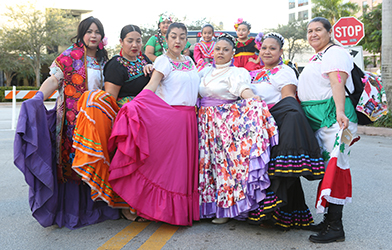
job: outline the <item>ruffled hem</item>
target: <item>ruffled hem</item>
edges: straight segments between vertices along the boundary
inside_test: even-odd
[[[279,199],[273,191],[268,191],[266,195],[265,199],[258,204],[258,208],[250,212],[249,213],[247,220],[249,224],[260,224],[265,220],[270,219],[270,213],[274,211],[285,204],[283,200]]]
[[[108,181],[109,175],[110,157],[107,147],[107,143],[112,129],[112,125],[119,109],[114,98],[107,93],[101,90],[84,92],[78,103],[80,111],[76,123],[73,139],[73,148],[75,148],[75,157],[71,168],[81,176],[83,181],[91,187],[91,199],[94,201],[104,200],[110,206],[116,208],[128,208],[129,206],[123,199],[114,192]]]
[[[132,190],[123,199],[131,206],[138,211],[138,215],[151,220],[164,222],[175,225],[192,226],[192,220],[199,220],[199,212],[197,208],[199,196],[197,190],[190,194],[176,193],[165,189],[154,183],[137,170],[128,177],[125,177],[120,179],[111,181],[116,188],[124,188],[124,190]]]
[[[322,179],[324,175],[325,171],[324,161],[319,152],[313,155],[306,152],[302,153],[297,151],[298,152],[278,152],[273,150],[273,153],[277,156],[272,156],[269,165],[268,173],[270,176],[293,177],[298,177],[302,176],[309,180],[315,180]]]
[[[154,221],[162,221],[170,224],[188,226],[192,225],[193,220],[199,220],[198,198],[197,163],[198,155],[196,118],[194,106],[171,106],[149,90],[142,90],[133,101],[124,105],[117,116],[109,142],[111,148],[118,147],[111,163],[109,181],[115,191],[132,207],[138,211],[138,215]]]
[[[298,211],[299,210],[294,211],[291,213],[287,213],[278,209],[272,213],[272,218],[270,218],[274,221],[275,225],[283,229],[293,228],[300,229],[305,229],[309,227],[311,223],[315,222],[314,221],[309,209]]]
[[[266,166],[269,160],[269,147],[261,156],[250,160],[249,169],[249,178],[247,184],[246,183],[248,192],[247,192],[242,200],[235,202],[235,204],[231,206],[226,208],[220,207],[215,202],[209,203],[202,203],[200,206],[200,218],[234,218],[240,220],[245,220],[248,216],[248,212],[253,210],[257,208],[259,203],[266,198],[266,189],[270,186],[270,181],[266,170]],[[277,143],[274,136],[271,140],[272,144]]]

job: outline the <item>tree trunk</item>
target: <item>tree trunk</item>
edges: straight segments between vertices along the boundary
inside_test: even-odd
[[[41,57],[39,51],[36,55],[36,57],[34,61],[35,67],[34,66],[34,71],[36,75],[36,87],[40,87],[41,84],[40,79],[41,63]]]
[[[12,79],[16,76],[16,73],[12,72],[10,72],[4,71],[4,73],[6,80],[6,86],[11,86]]]
[[[382,62],[382,81],[386,91],[387,97],[389,103],[389,107],[391,110],[392,100],[392,49],[391,51],[392,45],[392,0],[384,0],[382,3]]]

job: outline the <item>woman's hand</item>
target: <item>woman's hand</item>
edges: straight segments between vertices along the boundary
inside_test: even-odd
[[[346,116],[344,112],[340,111],[341,112],[336,112],[336,119],[341,129],[347,129],[349,124],[349,120]]]
[[[241,96],[243,99],[253,98],[259,101],[261,101],[261,97],[257,95],[255,95],[253,91],[250,89],[244,89],[246,90],[242,91]]]
[[[152,73],[153,69],[153,65],[152,64],[148,64],[144,66],[143,69],[144,75],[146,76]]]

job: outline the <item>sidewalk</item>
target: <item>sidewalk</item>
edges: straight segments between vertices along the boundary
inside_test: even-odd
[[[376,136],[381,136],[392,137],[392,128],[377,127],[365,126],[360,126],[359,124],[357,132],[358,134]]]

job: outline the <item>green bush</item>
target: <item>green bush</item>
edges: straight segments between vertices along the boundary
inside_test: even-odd
[[[5,99],[5,91],[8,90],[12,90],[12,86],[10,87],[0,87],[0,102],[12,102],[12,99]],[[17,85],[16,90],[38,90],[39,88],[40,87],[28,86],[18,86]],[[19,101],[24,101],[22,100],[16,100]]]
[[[392,128],[392,113],[390,108],[388,114],[381,117],[375,122],[369,126],[379,127],[383,127]]]

